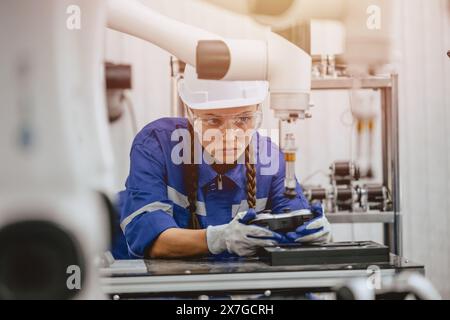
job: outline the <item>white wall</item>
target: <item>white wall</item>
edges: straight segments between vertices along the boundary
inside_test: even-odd
[[[396,0],[397,46],[403,56],[400,62],[400,119],[402,211],[404,215],[404,255],[415,261],[426,264],[427,274],[445,297],[450,298],[450,200],[450,61],[445,54],[450,47],[449,0]],[[169,115],[170,93],[170,56],[160,49],[132,38],[108,30],[108,40],[106,45],[107,59],[114,62],[133,63],[134,89],[132,94],[140,128],[152,120]],[[348,94],[344,92],[317,93],[312,95],[316,106],[313,119],[300,125],[298,134],[301,139],[300,161],[298,171],[300,180],[318,169],[326,169],[333,160],[348,159],[351,153],[350,135],[352,129],[344,124],[348,119],[346,112],[349,107]],[[215,24],[210,7],[197,6],[193,9],[186,5],[187,1],[165,0],[146,0],[148,4],[175,15],[184,15],[194,23],[201,19],[217,32],[225,35],[241,29],[241,38],[255,34],[255,26],[246,19],[241,26],[235,16],[230,15],[230,22],[227,26]],[[133,136],[128,115],[111,128],[113,139],[117,166],[116,189],[122,189],[128,172],[129,163],[128,156]],[[336,240],[358,239],[382,241],[380,226],[335,226]],[[274,127],[275,123],[267,111],[266,127]],[[377,159],[376,172],[380,172],[381,163]],[[316,183],[326,183],[324,179],[318,176]],[[380,151],[379,142],[375,148]]]
[[[445,55],[450,48],[450,0],[403,0],[400,5],[401,19],[399,19],[400,35],[399,47],[403,55],[400,71],[400,131],[402,210],[404,217],[403,229],[404,233],[404,253],[411,259],[426,264],[427,274],[446,297],[450,299],[450,148],[450,59]]]

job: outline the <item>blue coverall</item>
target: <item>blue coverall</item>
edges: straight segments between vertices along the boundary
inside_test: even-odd
[[[150,247],[160,234],[171,228],[188,228],[190,220],[189,204],[187,195],[185,166],[173,163],[171,156],[173,148],[181,142],[172,140],[172,133],[177,129],[188,129],[188,120],[181,118],[164,118],[149,124],[137,135],[132,146],[130,172],[126,184],[126,190],[119,194],[120,233],[113,246],[112,251],[116,259],[140,259],[145,258]],[[237,213],[248,210],[246,187],[246,166],[240,163],[223,175],[219,175],[211,166],[203,161],[198,166],[198,191],[197,214],[202,228],[229,223]],[[257,174],[257,211],[270,210],[275,213],[282,213],[286,209],[297,210],[310,208],[308,202],[305,198],[299,184],[297,182],[297,198],[289,199],[284,196],[285,163],[283,154],[269,138],[256,134]],[[267,157],[261,158],[262,152],[267,153],[272,160],[268,164]],[[278,169],[272,174],[268,175],[271,166]],[[222,181],[220,189],[218,180]]]

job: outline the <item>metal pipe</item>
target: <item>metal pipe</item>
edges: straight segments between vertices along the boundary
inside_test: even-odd
[[[393,188],[392,195],[394,214],[395,212],[394,221],[394,232],[395,248],[394,253],[401,256],[403,251],[402,244],[401,212],[400,172],[400,163],[399,140],[399,123],[398,84],[398,75],[393,73],[392,77],[391,100],[391,139],[392,146],[391,144],[392,161],[391,165],[392,175],[392,182]]]

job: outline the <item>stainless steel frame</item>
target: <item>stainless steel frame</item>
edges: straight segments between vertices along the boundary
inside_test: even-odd
[[[104,293],[109,295],[120,294],[127,294],[168,293],[172,294],[193,292],[205,294],[214,292],[258,291],[262,293],[268,290],[285,289],[328,289],[344,285],[350,280],[357,278],[367,278],[368,275],[367,270],[350,270],[346,271],[326,271],[292,272],[255,273],[229,274],[210,274],[196,275],[132,277],[126,278],[106,278],[102,280],[102,288]],[[388,278],[392,278],[396,273],[394,269],[381,270],[380,274],[383,279]]]
[[[392,199],[392,212],[388,213],[383,212],[370,214],[362,213],[344,213],[330,214],[329,218],[332,223],[384,223],[384,238],[385,244],[391,248],[391,252],[400,256],[402,255],[402,228],[400,198],[400,177],[399,164],[400,160],[399,151],[399,115],[398,92],[398,75],[394,74],[389,77],[370,77],[363,79],[344,78],[330,79],[316,79],[312,81],[312,90],[348,90],[353,88],[356,80],[362,89],[367,89],[380,90],[381,94],[382,124],[382,142],[383,184],[389,189]]]

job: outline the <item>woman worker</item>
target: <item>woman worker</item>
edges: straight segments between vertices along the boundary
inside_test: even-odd
[[[123,233],[122,238],[113,249],[115,258],[176,258],[213,255],[228,253],[240,256],[252,256],[259,247],[274,245],[279,242],[327,242],[331,236],[330,226],[320,207],[310,207],[297,182],[297,198],[289,199],[284,196],[285,163],[281,151],[269,139],[256,132],[262,121],[261,105],[268,96],[269,87],[267,82],[255,81],[215,81],[198,79],[194,67],[187,66],[184,79],[179,82],[179,95],[185,106],[189,119],[179,118],[164,118],[149,124],[135,138],[131,151],[131,168],[126,184],[126,190],[120,193],[120,226]],[[266,210],[276,213],[309,208],[316,215],[315,219],[287,234],[277,234],[267,229],[247,224],[260,212]],[[265,161],[270,154],[271,161]]]

